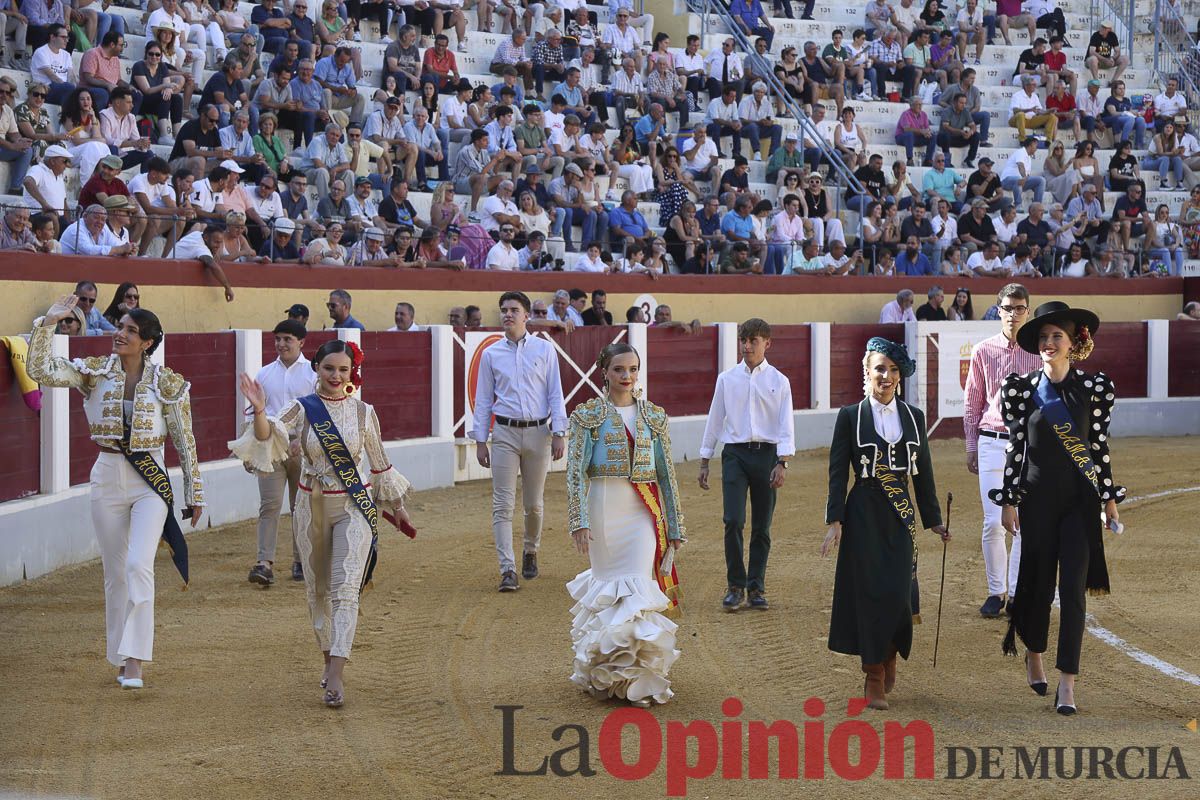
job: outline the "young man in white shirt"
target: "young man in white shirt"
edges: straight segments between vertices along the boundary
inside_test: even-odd
[[[511,223],[505,222],[498,227],[499,241],[489,249],[486,259],[486,268],[490,270],[513,271],[519,271],[519,259],[517,249],[511,245],[515,234],[515,226]]]
[[[778,489],[784,484],[788,463],[795,451],[792,399],[789,379],[765,361],[771,342],[771,328],[763,319],[753,318],[739,325],[739,341],[743,361],[719,375],[702,439],[699,484],[703,490],[709,490],[709,464],[719,440],[723,445],[722,460],[723,510],[728,591],[721,604],[727,612],[737,611],[748,592],[748,607],[759,610],[770,608],[765,595],[765,576],[771,543],[770,528]],[[743,558],[746,494],[750,492],[751,530],[748,570]]]
[[[1033,154],[1038,148],[1038,140],[1030,135],[1022,140],[1019,147],[1010,154],[1001,173],[1001,186],[1013,193],[1015,208],[1018,213],[1023,213],[1023,193],[1028,190],[1033,193],[1035,203],[1042,203],[1045,181],[1042,176],[1033,174]]]
[[[279,322],[273,330],[276,359],[259,370],[256,376],[266,395],[266,413],[277,417],[293,400],[314,393],[317,375],[302,351],[307,329],[298,321],[289,319]],[[291,442],[288,457],[273,472],[257,476],[260,498],[257,538],[258,547],[257,560],[248,577],[249,582],[269,587],[275,580],[273,572],[280,516],[285,487],[288,495],[289,508],[293,513],[300,475],[299,440]],[[293,523],[293,545],[292,580],[303,581],[303,572]]]
[[[519,590],[512,539],[512,520],[518,472],[522,480],[522,497],[524,508],[524,535],[522,576],[530,580],[538,575],[537,555],[542,529],[544,483],[550,462],[564,456],[567,419],[556,350],[547,340],[529,334],[526,327],[531,311],[530,299],[520,291],[509,291],[500,296],[500,313],[504,337],[484,350],[480,358],[471,436],[477,442],[477,460],[482,467],[492,469],[493,491],[493,531],[501,575],[499,592]],[[490,431],[492,448],[487,447]]]

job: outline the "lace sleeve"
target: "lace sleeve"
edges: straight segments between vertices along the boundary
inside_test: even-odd
[[[1027,424],[1034,405],[1031,384],[1015,372],[1005,378],[1001,388],[1003,417],[1009,434],[1002,487],[989,492],[989,499],[996,505],[1019,505],[1024,495],[1022,484],[1024,462],[1027,445]]]
[[[1111,465],[1108,439],[1111,414],[1115,400],[1115,383],[1102,371],[1092,377],[1092,417],[1090,421],[1091,429],[1089,433],[1093,459],[1098,469],[1100,497],[1102,501],[1114,500],[1119,503],[1125,499],[1126,487],[1114,484]]]
[[[276,465],[288,459],[290,440],[299,437],[303,431],[305,420],[302,407],[297,401],[293,401],[278,418],[270,416],[266,417],[271,428],[270,435],[267,440],[258,440],[255,435],[253,424],[247,426],[238,439],[228,442],[228,446],[233,456],[243,461],[250,471],[257,474],[269,474],[275,471]]]
[[[363,433],[364,446],[367,454],[374,499],[377,504],[389,509],[403,507],[404,499],[410,488],[410,482],[393,467],[383,447],[379,423],[375,410],[371,406],[364,404],[366,417]]]

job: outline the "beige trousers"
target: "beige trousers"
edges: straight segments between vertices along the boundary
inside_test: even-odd
[[[257,559],[261,561],[274,562],[276,553],[278,531],[285,490],[287,490],[289,509],[293,516],[292,526],[293,562],[300,562],[294,518],[297,490],[300,472],[300,458],[296,456],[289,458],[272,473],[258,476],[260,499],[259,517],[257,533],[258,549]]]
[[[312,624],[321,651],[334,656],[349,658],[357,625],[360,588],[372,538],[369,524],[358,510],[349,508],[345,494],[324,495],[316,485],[311,492],[302,492],[297,503],[294,516],[296,530],[304,533],[297,536]]]
[[[539,427],[517,428],[499,424],[494,425],[491,444],[491,465],[493,481],[493,531],[500,572],[516,571],[513,543],[513,515],[518,474],[521,479],[524,514],[524,553],[536,553],[539,547],[543,520],[543,492],[550,461],[551,432],[548,422]]]

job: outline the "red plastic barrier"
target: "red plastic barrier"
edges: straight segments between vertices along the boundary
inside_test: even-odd
[[[373,405],[379,419],[383,440],[426,437],[431,435],[431,393],[432,377],[431,334],[427,332],[402,333],[398,332],[362,332],[361,339],[364,354],[363,377],[366,401]]]
[[[904,326],[900,324],[831,325],[830,344],[830,402],[833,409],[861,401],[863,397],[862,359],[866,344],[871,337],[878,336],[904,343]]]
[[[0,502],[36,494],[39,489],[40,459],[40,434],[38,414],[26,406],[6,351],[0,365],[0,415],[6,422],[0,429],[0,451],[5,454],[0,465]]]
[[[705,326],[698,335],[690,335],[681,331],[651,327],[647,329],[647,342],[649,365],[650,400],[664,407],[670,416],[697,415],[708,414],[718,372],[718,329],[714,326]]]
[[[1173,397],[1194,397],[1200,395],[1200,323],[1185,321],[1171,321],[1169,326],[1168,377],[1168,396]],[[1118,384],[1118,389],[1124,392],[1123,387]]]
[[[182,375],[191,384],[190,393],[193,432],[196,439],[199,461],[217,460],[229,457],[227,442],[237,436],[235,417],[234,395],[236,387],[236,336],[231,330],[223,333],[169,334],[165,342],[166,365]],[[178,465],[178,459],[173,447],[168,447],[166,458],[168,466]]]
[[[1091,372],[1103,371],[1115,382],[1118,398],[1138,398],[1147,396],[1147,344],[1148,336],[1147,325],[1142,322],[1104,322],[1095,336],[1096,347],[1091,357],[1077,366],[1081,369]]]
[[[91,442],[88,424],[83,408],[83,397],[79,392],[70,391],[69,433],[69,479],[72,486],[87,483],[90,478],[90,472],[98,453],[97,446]],[[68,351],[71,359],[93,356],[105,356],[111,353],[113,346],[111,337],[110,336],[73,337],[69,339]]]
[[[768,363],[773,365],[788,377],[791,385],[793,410],[803,410],[812,408],[811,389],[811,328],[807,325],[772,325],[772,344],[767,356]]]

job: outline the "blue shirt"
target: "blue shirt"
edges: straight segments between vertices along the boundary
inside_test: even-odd
[[[746,215],[744,218],[739,216],[735,211],[729,211],[722,217],[720,227],[721,231],[727,235],[731,233],[741,237],[748,240],[753,234],[753,219],[752,215]]]
[[[525,94],[522,83],[519,81],[511,87],[515,92],[517,106],[523,106]],[[499,100],[501,90],[505,87],[505,83],[501,82],[491,87],[491,93]]]
[[[361,330],[365,330],[365,326],[360,322],[355,319],[352,315],[348,315],[346,319],[341,323],[336,323],[332,326],[336,329],[339,328],[355,328]]]
[[[89,311],[85,315],[87,323],[87,328],[85,335],[91,336],[96,335],[102,335],[106,333],[114,331],[115,327],[104,318],[98,308],[93,304]]]
[[[293,99],[300,101],[305,109],[312,111],[320,110],[323,105],[323,87],[315,79],[305,83],[298,77],[294,77],[289,83]]]
[[[710,236],[721,230],[722,224],[722,218],[719,212],[710,217],[701,210],[696,212],[696,218],[703,236]]]
[[[646,236],[649,231],[648,225],[644,217],[636,208],[632,211],[628,211],[622,206],[618,206],[609,212],[609,224],[610,230],[619,227],[628,234],[638,238]]]
[[[634,127],[636,140],[640,143],[644,144],[648,142],[648,135],[655,125],[655,121],[649,113],[645,113],[637,122]]]
[[[263,23],[270,19],[282,19],[286,16],[278,6],[269,12],[263,5],[255,5],[251,15],[251,23],[259,27],[260,34],[267,40],[284,39],[288,38],[288,30],[278,27],[266,27]]]
[[[910,261],[906,250],[902,250],[897,255],[895,259],[895,268],[897,274],[912,275],[934,275],[934,270],[927,256],[919,250],[915,261]]]
[[[758,22],[762,15],[762,6],[760,0],[732,0],[729,7],[730,15],[736,17],[740,17],[748,27],[753,28],[757,26]]]
[[[314,70],[314,79],[321,83],[336,87],[351,88],[356,88],[356,79],[350,61],[342,68],[337,67],[334,61],[334,56],[330,55],[317,61]]]
[[[577,84],[575,88],[571,89],[564,81],[555,86],[551,93],[551,97],[556,94],[562,95],[567,102],[567,106],[576,107],[584,106],[581,84]]]

